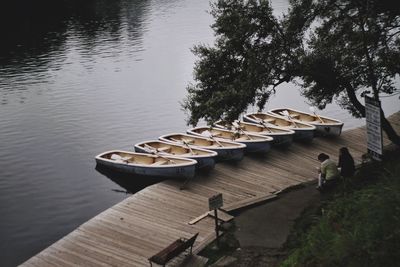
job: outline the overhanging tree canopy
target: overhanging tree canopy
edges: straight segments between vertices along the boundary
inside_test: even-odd
[[[261,110],[279,84],[295,80],[300,84],[302,93],[312,103],[321,108],[335,99],[355,116],[365,116],[365,107],[358,101],[357,94],[370,92],[377,101],[382,94],[398,94],[399,90],[394,82],[400,71],[400,12],[390,1],[368,0],[353,0],[343,1],[337,0],[305,1],[291,0],[289,12],[281,18],[275,18],[268,0],[220,0],[211,7],[215,22],[212,26],[217,38],[213,47],[202,45],[197,46],[192,50],[200,58],[196,63],[194,73],[195,82],[187,87],[188,95],[183,104],[183,108],[190,113],[188,124],[196,124],[201,118],[211,123],[221,118],[231,120],[236,118],[251,105],[256,104]],[[383,128],[393,142],[400,144],[399,138],[389,123],[384,119]]]

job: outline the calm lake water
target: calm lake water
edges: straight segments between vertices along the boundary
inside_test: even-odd
[[[185,87],[192,79],[192,71],[195,58],[189,49],[199,43],[211,44],[214,38],[209,26],[212,22],[211,16],[205,11],[209,9],[209,1],[189,0],[118,0],[72,1],[40,1],[31,6],[25,3],[21,10],[15,2],[9,6],[4,3],[1,9],[2,38],[0,56],[0,266],[14,266],[26,260],[73,230],[84,222],[127,197],[126,191],[135,192],[147,185],[140,181],[127,183],[126,179],[95,168],[94,156],[106,150],[117,149],[131,150],[134,143],[144,140],[156,138],[162,134],[186,130],[185,115],[181,110],[179,103],[185,96]],[[294,86],[285,84],[268,105],[267,109],[284,105],[302,109],[309,108]],[[333,104],[321,113],[344,120],[347,128],[361,125],[363,121],[353,119],[344,111]],[[287,0],[277,0],[272,2],[279,13],[287,8]],[[388,114],[398,110],[398,100],[387,100]]]

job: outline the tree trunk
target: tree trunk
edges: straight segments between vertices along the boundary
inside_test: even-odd
[[[385,117],[383,110],[381,108],[381,123],[383,131],[385,132],[388,137],[390,141],[398,146],[400,146],[400,138],[390,123]],[[346,91],[350,101],[353,105],[360,113],[364,118],[365,116],[365,109],[364,104],[363,106],[361,102],[359,102],[355,94],[355,92],[353,88],[349,83],[346,87]]]
[[[365,117],[365,109],[364,105],[362,105],[361,101],[360,103],[356,96],[354,88],[352,87],[350,83],[347,83],[345,87],[346,89],[346,91],[350,101],[352,104],[359,112],[362,116],[363,117]]]
[[[384,130],[387,135],[389,140],[396,145],[400,147],[400,138],[390,123],[385,117],[384,113],[383,112],[381,108],[381,117],[382,129]]]

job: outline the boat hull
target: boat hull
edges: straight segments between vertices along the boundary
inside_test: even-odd
[[[342,131],[343,125],[344,124],[338,125],[327,125],[319,124],[315,123],[314,126],[316,126],[316,136],[340,136]]]
[[[227,149],[221,148],[206,148],[218,153],[217,160],[220,161],[240,161],[242,160],[244,156],[245,148],[233,148],[235,149],[229,148],[225,148]]]
[[[265,153],[269,151],[270,151],[273,140],[271,141],[252,142],[248,142],[244,141],[240,143],[246,144],[246,152],[249,153]]]
[[[121,162],[117,162],[102,158],[99,154],[95,159],[97,164],[108,168],[117,171],[135,175],[145,176],[160,177],[167,178],[184,179],[193,178],[195,175],[196,166],[197,162],[192,159],[190,163],[183,165],[176,165],[154,166],[129,164]],[[178,160],[179,158],[174,157]],[[168,157],[172,159],[174,158]]]
[[[293,138],[295,141],[306,142],[311,142],[313,139],[315,135],[316,129],[314,130],[305,130],[293,128],[291,129],[295,131],[295,133]]]
[[[275,134],[277,135],[266,135],[273,137],[273,141],[272,144],[273,146],[282,147],[287,147],[291,145],[293,141],[294,134],[279,134],[281,135]]]

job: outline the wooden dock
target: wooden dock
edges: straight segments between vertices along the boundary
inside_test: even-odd
[[[339,138],[315,138],[311,144],[294,143],[287,149],[282,150],[272,149],[266,156],[246,156],[239,164],[218,163],[215,169],[207,175],[199,175],[187,184],[184,190],[180,190],[181,182],[167,181],[150,186],[119,203],[83,224],[74,231],[21,265],[24,266],[149,266],[148,258],[162,249],[179,237],[189,237],[199,232],[194,249],[196,253],[215,239],[214,220],[211,216],[203,216],[208,210],[208,198],[218,193],[223,193],[225,211],[232,211],[276,197],[279,192],[293,186],[316,180],[317,155],[322,152],[329,154],[336,162],[339,148],[343,146],[347,146],[357,162],[361,161],[361,155],[366,152],[366,135],[364,126],[343,132]],[[389,118],[398,132],[400,129],[400,113],[396,113]],[[226,221],[234,218],[226,213],[221,213],[221,218]],[[179,266],[183,258],[178,258],[168,265]],[[384,144],[390,143],[385,139]]]

